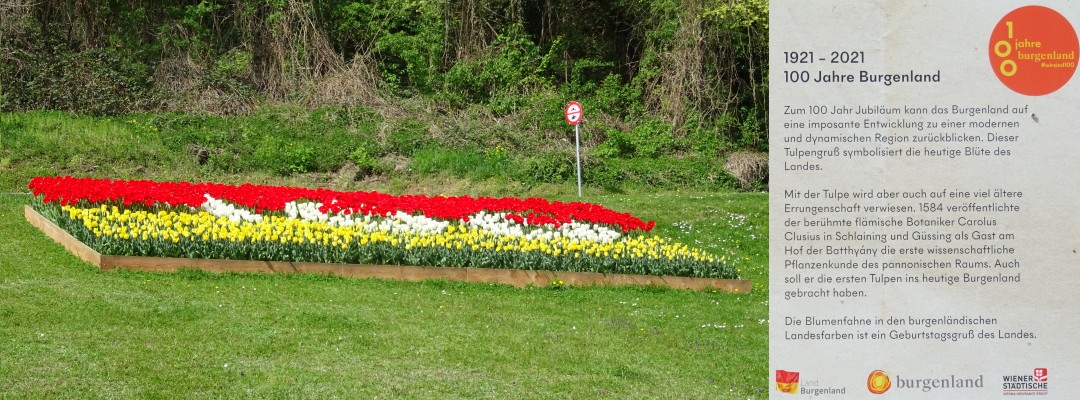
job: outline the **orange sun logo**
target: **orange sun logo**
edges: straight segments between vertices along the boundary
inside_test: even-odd
[[[891,381],[889,376],[881,370],[875,370],[870,373],[867,379],[867,387],[870,392],[876,394],[883,394],[891,388]]]

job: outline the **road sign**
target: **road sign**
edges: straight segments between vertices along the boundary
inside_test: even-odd
[[[582,109],[581,105],[577,102],[570,102],[565,109],[565,117],[567,122],[571,125],[577,125],[581,121],[582,117]]]
[[[583,115],[582,111],[582,107],[577,101],[573,101],[568,103],[565,109],[565,117],[567,122],[575,128],[575,149],[577,161],[577,172],[578,194],[580,198],[582,196],[581,179],[580,133],[580,123]]]

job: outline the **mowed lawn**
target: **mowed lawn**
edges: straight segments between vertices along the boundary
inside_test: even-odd
[[[767,195],[762,193],[700,194],[667,193],[651,195],[610,195],[587,199],[658,222],[656,232],[734,259],[755,288],[751,294],[682,291],[652,288],[527,288],[437,281],[418,283],[333,278],[309,275],[249,275],[188,272],[165,274],[98,270],[64,251],[25,221],[22,214],[28,195],[0,195],[0,398],[440,398],[579,398],[619,398],[724,399],[767,398]]]

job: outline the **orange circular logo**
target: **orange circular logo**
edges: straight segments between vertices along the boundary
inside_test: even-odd
[[[868,375],[867,382],[867,387],[870,392],[876,394],[883,394],[891,388],[891,381],[888,375],[881,370],[875,370]]]
[[[1002,18],[991,33],[988,49],[991,66],[999,79],[1009,88],[1018,93],[1030,96],[1042,96],[1053,92],[1065,85],[1073,75],[1077,67],[1077,58],[1080,46],[1076,32],[1069,20],[1055,10],[1041,6],[1024,6],[1010,12]]]

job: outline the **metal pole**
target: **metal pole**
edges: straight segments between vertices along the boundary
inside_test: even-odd
[[[574,125],[575,127],[575,138],[577,165],[577,181],[579,199],[582,196],[581,169],[580,141],[580,137],[579,132],[580,122]]]

